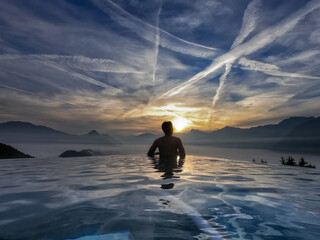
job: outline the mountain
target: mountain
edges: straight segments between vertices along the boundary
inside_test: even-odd
[[[205,132],[198,130],[191,130],[190,132],[182,134],[177,134],[182,140],[186,144],[203,145],[207,145],[223,147],[246,148],[256,148],[276,150],[287,151],[320,153],[320,117],[291,117],[276,124],[271,124],[243,129],[241,128],[227,126],[218,130],[209,132]],[[131,137],[131,141],[135,141],[137,143],[142,143],[151,144],[158,135],[148,134],[142,134],[142,135]]]
[[[11,122],[0,123],[0,141],[8,143],[67,143],[100,144],[108,144],[112,145],[117,143],[114,139],[107,134],[99,134],[97,131],[93,130],[86,134],[80,136],[67,133],[60,131],[44,126],[38,126],[27,122],[11,121]]]
[[[184,134],[186,136],[199,137],[212,138],[226,139],[243,138],[257,138],[280,137],[284,137],[291,133],[295,128],[304,124],[307,126],[317,118],[311,117],[292,117],[287,119],[286,119],[277,124],[272,124],[261,126],[253,127],[245,129],[227,126],[221,129],[215,131],[209,132],[202,132],[198,130],[192,130],[188,133]]]
[[[297,127],[303,124],[307,125],[316,119],[313,117],[292,117],[287,119],[286,119],[277,124],[272,124],[244,129],[233,127],[228,126],[219,130],[209,133],[210,138],[227,139],[233,139],[244,138],[248,139],[253,138],[274,138],[285,137],[293,131]]]
[[[284,120],[277,124],[273,124],[262,126],[255,127],[247,129],[248,134],[255,137],[284,137],[288,135],[293,129],[302,124],[306,124],[312,121],[316,118],[312,117],[291,117],[289,118]]]
[[[27,154],[25,154],[12,147],[12,146],[0,143],[0,159],[20,158],[33,158],[33,157]]]
[[[305,122],[297,126],[295,126],[288,136],[293,137],[311,137],[320,136],[320,117],[316,118],[315,118],[307,122]]]
[[[3,134],[9,134],[11,135],[16,134],[20,134],[19,135],[23,133],[25,135],[29,134],[36,135],[54,135],[65,136],[69,134],[59,131],[55,130],[51,128],[43,126],[37,126],[27,122],[14,121],[10,121],[10,122],[1,123],[0,126],[0,133]]]
[[[101,134],[96,131],[97,130],[93,130],[88,133],[80,136],[79,137],[78,141],[85,142],[83,143],[87,142],[99,144],[101,143],[112,144],[116,144],[120,143],[118,142],[110,136],[107,134]]]
[[[159,137],[160,137],[160,135],[156,135],[151,133],[146,133],[138,135],[122,136],[118,136],[118,139],[123,143],[140,144],[152,144],[155,139]]]
[[[307,152],[316,154],[320,153],[320,117],[319,117],[311,120],[312,121],[305,122],[293,128],[289,134],[283,139],[277,143],[273,148],[277,150],[287,151],[293,148],[297,152]]]
[[[100,134],[95,130],[93,130],[88,133],[84,135],[81,136],[100,136]]]
[[[205,132],[198,130],[191,130],[190,132],[182,134],[176,134],[182,139],[185,144],[205,145],[225,147],[246,148],[257,148],[287,151],[292,151],[320,153],[320,117],[291,117],[276,124],[271,124],[243,129],[235,127],[227,126],[218,130],[209,132]],[[125,143],[142,144],[146,144],[151,145],[154,140],[161,136],[149,133],[133,136],[118,136],[119,141],[116,140],[107,134],[101,134],[94,130],[82,135],[73,135],[43,126],[37,126],[30,123],[22,122],[8,122],[0,124],[0,141],[8,143],[61,143],[104,144],[110,145],[119,144],[120,141]]]
[[[147,140],[148,141],[152,141],[152,142],[157,138],[160,136],[149,133],[146,133],[144,134],[138,135],[135,139],[139,141],[143,141]]]
[[[320,153],[320,118],[310,117],[292,117],[287,119],[286,119],[277,124],[272,124],[244,129],[232,127],[226,127],[222,129],[204,134],[205,139],[198,140],[197,138],[192,139],[188,138],[186,140],[193,144],[209,144],[217,146],[226,147],[258,148],[275,150],[301,152]]]

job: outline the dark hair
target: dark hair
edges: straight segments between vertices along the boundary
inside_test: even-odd
[[[173,126],[171,121],[167,121],[163,122],[161,127],[162,127],[163,132],[167,135],[171,135],[173,132]]]

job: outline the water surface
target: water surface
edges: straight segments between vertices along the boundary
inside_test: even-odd
[[[95,236],[102,236],[106,239],[267,239],[309,239],[320,239],[320,170],[312,169],[285,166],[256,164],[242,161],[199,156],[188,156],[179,172],[174,173],[178,178],[161,179],[162,173],[156,169],[153,161],[143,155],[116,155],[109,156],[78,158],[17,159],[0,161],[0,239],[74,239]],[[172,188],[164,190],[161,186],[171,184]]]

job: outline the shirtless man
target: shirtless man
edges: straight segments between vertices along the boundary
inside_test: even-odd
[[[177,137],[172,136],[173,134],[173,127],[172,123],[170,121],[166,122],[163,122],[162,127],[163,132],[165,133],[165,136],[156,139],[150,148],[147,154],[150,157],[154,157],[156,149],[158,148],[159,150],[160,156],[160,160],[159,158],[161,164],[165,165],[166,170],[166,174],[171,174],[173,175],[172,171],[175,166],[177,163],[177,157],[179,154],[180,158],[180,159],[184,159],[186,155],[185,152],[181,139]]]

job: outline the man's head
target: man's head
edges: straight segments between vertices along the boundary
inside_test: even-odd
[[[172,135],[173,133],[173,126],[171,121],[165,121],[164,123],[163,121],[162,128],[162,129],[166,136],[167,135]]]

